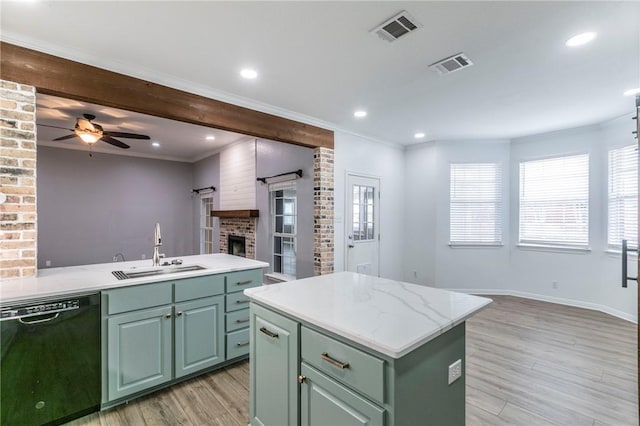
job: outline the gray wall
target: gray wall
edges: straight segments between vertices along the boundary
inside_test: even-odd
[[[194,224],[193,199],[191,192],[193,181],[192,165],[187,163],[96,153],[89,157],[88,152],[39,146],[37,154],[38,234],[38,267],[43,268],[49,259],[52,267],[110,262],[115,253],[122,252],[128,260],[140,259],[143,254],[150,260],[152,252],[153,227],[157,221],[161,224],[163,243],[161,250],[168,257],[194,254]]]
[[[214,186],[216,190],[213,194],[213,208],[219,211],[220,207],[220,154],[215,154],[193,164],[193,188],[201,188],[210,186]],[[194,225],[193,244],[193,253],[200,253],[200,219],[201,197],[197,195],[193,195],[193,221]],[[214,253],[219,252],[219,237],[220,231],[218,218],[214,218]]]
[[[313,255],[313,150],[309,148],[267,140],[259,139],[257,146],[257,159],[256,172],[258,177],[271,176],[292,171],[299,169],[303,169],[303,177],[297,180],[297,236],[296,275],[298,279],[313,276],[314,272]],[[256,195],[259,212],[256,247],[256,259],[271,263],[272,250],[270,243],[269,196],[267,185],[257,181]]]

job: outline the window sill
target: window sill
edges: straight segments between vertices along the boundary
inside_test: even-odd
[[[448,244],[450,248],[454,249],[463,248],[461,249],[470,248],[499,248],[504,246],[504,244],[502,243],[455,243],[449,242]]]
[[[517,247],[524,250],[540,251],[549,252],[565,253],[576,254],[587,254],[591,252],[591,247],[577,247],[557,245],[548,245],[536,244],[518,243]]]
[[[614,249],[610,248],[610,249],[605,250],[605,253],[609,255],[616,256],[620,256],[622,255],[622,251],[619,249]],[[634,251],[633,252],[629,250],[627,253],[627,255],[633,257],[637,257],[637,253],[638,252]]]
[[[265,273],[264,276],[280,282],[286,282],[296,280],[296,277],[294,276],[278,273],[273,272],[271,273]]]

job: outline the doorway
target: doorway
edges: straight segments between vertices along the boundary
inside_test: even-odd
[[[380,215],[380,178],[352,174],[347,174],[346,192],[347,196],[346,205],[346,225],[345,229],[346,235],[346,270],[373,276],[380,276],[379,267],[380,239],[379,227]]]

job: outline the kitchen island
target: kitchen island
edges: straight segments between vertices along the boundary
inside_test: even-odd
[[[422,286],[346,272],[333,274],[244,290],[251,301],[251,350],[250,420],[252,425],[310,425],[329,424],[352,425],[465,425],[465,320],[491,303],[490,299]]]

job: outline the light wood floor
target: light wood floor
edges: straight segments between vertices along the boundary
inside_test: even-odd
[[[467,406],[466,425],[561,425],[622,426],[637,424],[636,325],[599,312],[506,296],[490,296],[494,303],[467,322],[466,391]],[[199,377],[129,403],[73,421],[71,425],[246,425],[248,421],[248,390],[249,374],[248,361]]]

